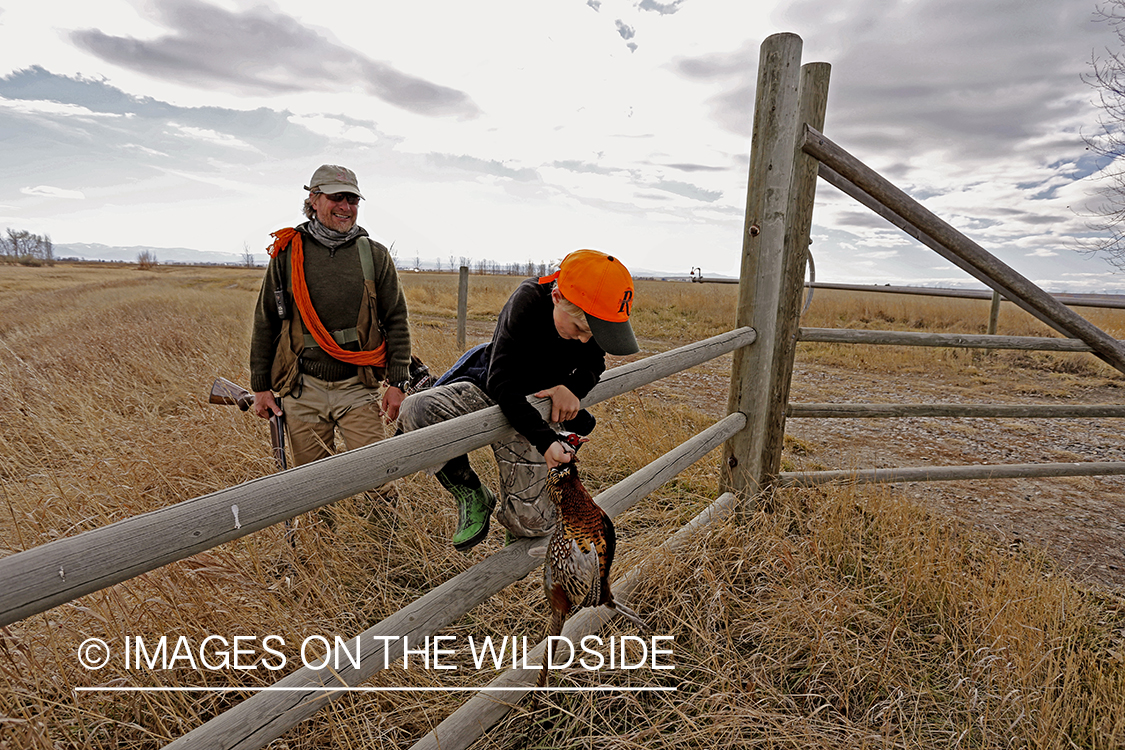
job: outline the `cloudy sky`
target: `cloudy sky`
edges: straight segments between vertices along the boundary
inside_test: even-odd
[[[1092,92],[1081,80],[1092,56],[1117,42],[1112,30],[1094,21],[1094,0],[528,0],[384,2],[380,0],[94,0],[63,4],[0,0],[0,226],[50,234],[55,242],[262,252],[272,230],[299,222],[303,186],[319,163],[341,163],[357,171],[365,197],[359,219],[372,235],[394,245],[400,260],[551,261],[580,246],[616,252],[632,267],[683,274],[696,265],[713,274],[737,275],[758,50],[767,35],[790,30],[804,39],[803,60],[833,64],[825,133],[1024,274],[1055,291],[1125,290],[1125,276],[1071,249],[1087,222],[1077,211],[1097,185],[1081,135],[1098,127]],[[820,282],[978,285],[821,181],[814,221],[814,257]]]

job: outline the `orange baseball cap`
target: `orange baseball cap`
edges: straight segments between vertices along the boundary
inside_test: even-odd
[[[639,348],[629,322],[634,293],[634,284],[628,269],[614,256],[593,249],[581,249],[568,254],[561,262],[559,272],[538,279],[540,284],[557,281],[559,290],[566,299],[579,307],[585,314],[594,339],[602,350],[609,354],[624,355],[636,353]]]

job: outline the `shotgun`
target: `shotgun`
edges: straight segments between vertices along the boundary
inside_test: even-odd
[[[254,399],[253,393],[226,379],[220,377],[213,383],[210,394],[209,403],[213,404],[230,405],[238,406],[241,411],[248,411]],[[285,415],[273,415],[269,418],[270,434],[273,456],[277,467],[280,472],[288,468],[285,449]]]

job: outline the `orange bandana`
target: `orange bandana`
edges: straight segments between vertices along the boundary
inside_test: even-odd
[[[271,259],[287,246],[290,246],[293,295],[302,320],[319,346],[333,358],[353,365],[384,367],[387,361],[385,340],[376,350],[362,351],[349,351],[341,348],[320,321],[312,304],[306,284],[303,266],[303,244],[301,234],[293,228],[285,228],[271,234],[275,240],[269,250]]]

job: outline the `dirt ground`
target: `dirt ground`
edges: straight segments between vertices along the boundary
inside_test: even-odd
[[[1125,426],[1120,419],[964,419],[938,418],[858,419],[801,418],[787,420],[786,437],[798,441],[799,451],[787,449],[784,460],[793,470],[860,469],[891,467],[1103,461],[1125,461]],[[1076,580],[1125,591],[1125,477],[1095,477],[922,482],[888,485],[932,511],[958,518],[1009,546],[1033,545],[1043,550]],[[794,373],[790,402],[795,403],[1121,403],[1122,389],[1105,383],[1068,392],[1066,397],[1035,395],[1036,388],[1015,388],[1010,381],[981,386],[913,374],[903,377],[797,362]],[[729,356],[649,386],[652,393],[687,404],[718,417],[725,413],[730,362]]]

